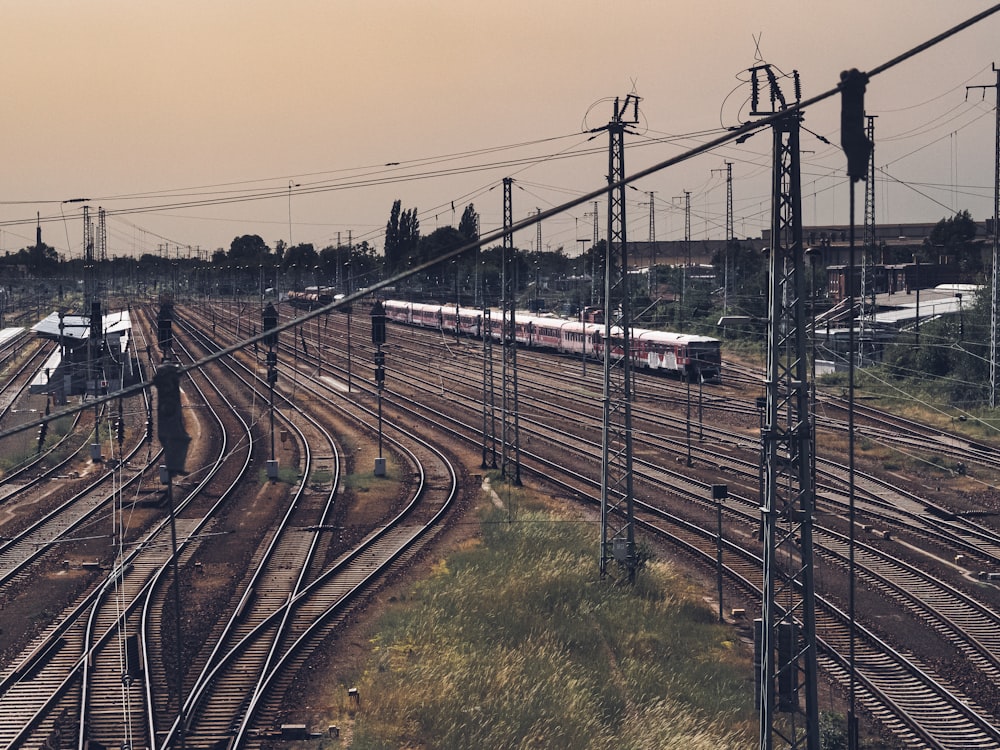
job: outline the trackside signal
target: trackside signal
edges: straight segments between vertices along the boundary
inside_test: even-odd
[[[179,385],[180,375],[179,369],[176,364],[164,363],[157,368],[152,382],[157,390],[157,410],[158,436],[164,452],[164,466],[171,475],[186,473],[185,462],[190,439],[185,429],[180,399],[180,389]]]

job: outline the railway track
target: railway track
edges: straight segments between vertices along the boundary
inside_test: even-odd
[[[961,705],[974,705],[975,701],[960,695],[960,691],[948,687],[940,688],[948,683],[932,676],[932,671],[916,664],[911,657],[909,666],[901,667],[898,676],[901,684],[909,684],[895,695],[885,685],[872,681],[872,696],[866,699],[871,713],[892,726],[894,731],[907,736],[915,742],[926,742],[928,747],[969,747],[989,746],[998,741],[994,726],[995,720],[982,708],[960,719],[954,714],[962,712]],[[898,581],[900,567],[896,571],[897,580],[893,584],[889,575],[883,576],[876,570],[881,563],[872,562],[872,571],[866,572],[878,585],[899,590],[916,589],[917,596],[911,596],[912,606],[924,608],[925,613],[957,606],[954,602],[963,601],[970,610],[979,610],[977,624],[961,621],[964,616],[956,618],[949,627],[949,633],[966,633],[981,628],[987,631],[993,627],[993,616],[989,607],[968,598],[960,592],[946,601],[939,598],[942,587],[940,582],[933,585],[934,593],[918,593],[920,588],[909,580]],[[458,381],[446,384],[443,373],[458,362],[453,353],[461,347],[449,341],[446,347],[448,354],[433,370],[438,374],[433,388],[423,388],[424,397],[431,398],[437,392],[439,401],[455,403],[460,402]],[[438,421],[438,430],[451,429],[467,440],[473,441],[479,428],[478,421],[468,415],[464,421],[442,413],[433,415]],[[911,524],[915,516],[924,527],[936,525],[933,520],[927,518],[927,503],[917,499],[911,504],[906,498],[899,498],[898,503],[905,512],[899,513],[900,520],[909,514]],[[919,699],[907,696],[917,689],[901,678],[904,673],[919,674],[938,685],[938,698],[926,693]],[[567,448],[566,427],[562,426],[557,428],[545,428],[531,433],[531,440],[550,440],[561,434],[559,442],[561,449]],[[835,675],[843,677],[843,672],[837,668],[837,650],[842,647],[842,635],[832,630],[829,639],[829,667]],[[894,650],[884,642],[870,655],[865,656],[866,667],[874,674],[886,668],[874,654]],[[885,507],[893,507],[898,499],[887,499],[885,495],[887,487],[883,484],[868,488],[871,499],[886,503]],[[690,499],[707,496],[707,485],[695,482]],[[922,701],[926,701],[923,710],[928,714],[914,724],[914,708]],[[832,465],[830,471],[835,483],[843,486],[844,480],[839,468]],[[941,694],[955,696],[946,711],[938,702]],[[895,711],[910,718],[893,724],[887,718]],[[940,722],[931,730],[922,729],[922,723],[931,722],[932,717],[940,717]],[[549,477],[562,468],[554,464],[545,467],[542,473]],[[967,640],[970,653],[979,650],[974,642],[982,639],[973,637]],[[705,452],[698,460],[704,462],[718,459]],[[829,541],[830,549],[823,553],[832,555],[839,542]],[[674,476],[670,480],[669,486],[676,487],[683,481]],[[426,359],[430,349],[429,344],[422,349]],[[985,672],[990,675],[994,666],[984,666]],[[751,408],[743,411],[749,415],[756,414]],[[746,504],[753,507],[753,500],[747,497]],[[830,602],[831,611],[836,611],[836,603]],[[475,398],[466,385],[465,391],[470,393],[470,401]],[[929,731],[922,740],[918,739],[923,731]],[[991,665],[995,657],[991,654],[987,660]],[[890,559],[883,553],[879,553],[884,561]],[[429,416],[425,405],[423,411],[425,417]],[[879,506],[873,505],[872,510],[874,514]],[[446,392],[450,398],[440,398]],[[434,340],[432,335],[424,343]],[[532,459],[539,460],[539,456],[532,455]],[[760,566],[759,560],[753,564]],[[897,565],[903,561],[892,562]]]
[[[182,695],[195,695],[196,674],[215,674],[208,681],[207,704],[225,703],[212,697],[217,683],[226,691],[225,664],[238,665],[241,654],[257,651],[259,681],[233,689],[244,696],[241,706],[229,712],[238,718],[223,732],[197,730],[197,705],[192,702],[191,723],[186,725],[193,742],[239,737],[241,743],[261,743],[278,715],[279,696],[311,645],[321,640],[343,613],[336,600],[345,598],[343,584],[330,579],[329,586],[340,594],[319,595],[324,572],[336,569],[346,551],[327,564],[300,564],[295,584],[288,586],[283,603],[277,592],[273,603],[260,609],[258,622],[220,656],[209,656],[205,648],[186,663]],[[886,726],[915,747],[987,747],[996,742],[990,710],[937,675],[914,654],[898,653],[878,633],[864,631],[865,647],[859,666],[863,706]],[[690,553],[704,565],[713,565],[716,538],[710,519],[712,508],[705,502],[707,483],[683,470],[665,470],[663,456],[681,457],[690,444],[696,465],[725,466],[726,456],[684,439],[683,422],[668,413],[683,406],[687,396],[676,389],[682,385],[667,383],[661,395],[658,383],[651,379],[640,388],[647,426],[640,429],[651,438],[641,451],[640,472],[655,494],[681,494],[688,508],[697,508],[685,522],[672,521],[655,532],[680,547],[691,544]],[[142,658],[153,678],[136,692],[146,692],[145,710],[141,701],[124,706],[121,659],[128,647],[110,639],[104,653],[93,647],[95,671],[86,681],[74,677],[64,690],[70,697],[48,708],[47,718],[40,719],[24,742],[26,746],[69,722],[77,724],[79,735],[100,723],[100,716],[150,713],[145,735],[156,739],[149,744],[164,744],[170,733],[180,729],[175,695],[171,695],[168,653],[149,653]],[[865,582],[920,618],[942,639],[954,639],[960,652],[982,675],[995,675],[996,643],[989,633],[996,628],[991,607],[959,590],[943,596],[941,581],[927,581],[924,571],[897,559],[888,567],[886,549],[864,549],[862,571]],[[475,361],[476,352],[464,342],[435,342],[432,336],[415,349],[425,367],[441,346],[447,355],[432,364],[437,377],[432,389],[412,384],[415,400],[409,401],[402,395],[406,357],[389,350],[391,390],[386,395],[386,407],[409,423],[425,424],[430,420],[437,435],[452,435],[476,447],[481,439],[482,393],[461,385],[461,371]],[[369,386],[370,359],[364,335],[355,333],[354,372],[344,373],[343,340],[334,336],[345,320],[337,316],[293,332],[294,347],[283,350],[279,360],[281,392],[297,403],[342,402],[356,408],[373,402]],[[546,400],[538,395],[547,388],[543,372],[521,378],[526,392],[534,395],[524,400],[524,428],[532,449],[522,451],[526,467],[553,482],[572,475],[565,466],[546,457],[554,444],[565,454],[567,423],[546,412]],[[747,549],[752,548],[755,501],[752,491],[735,497],[725,506],[726,534],[727,576],[732,586],[745,586],[744,595],[752,599],[759,594],[738,581],[759,576],[759,563]],[[874,486],[860,490],[872,503],[872,513],[882,512],[882,522],[895,531],[922,514],[924,526],[936,525],[926,518],[927,504],[920,499],[885,498],[887,488]],[[170,639],[156,628],[163,628],[162,613],[169,609],[164,563],[157,568],[164,580],[144,590],[143,619],[151,623],[138,628],[129,620],[125,636],[138,633],[140,642]],[[838,624],[836,599],[824,600],[824,642],[821,664],[832,678],[843,680],[843,624]],[[47,664],[77,648],[69,637],[59,635],[19,664],[37,679]],[[748,429],[734,433],[713,433],[709,424],[703,424],[707,442],[725,444],[734,458],[740,442],[747,443],[757,412],[745,402],[733,403]],[[833,568],[843,565],[843,540],[835,529],[823,529],[822,563]],[[96,645],[102,632],[122,631],[111,612],[118,604],[92,616],[85,637]],[[724,472],[752,490],[755,468],[751,460],[741,459]],[[578,496],[593,496],[593,479],[566,478],[565,492]],[[697,520],[697,544],[683,538],[673,526],[688,524]],[[830,480],[831,508],[846,481],[831,468]],[[293,439],[303,456],[316,438],[302,434]],[[737,399],[715,396],[708,407],[715,416],[721,414],[727,400]],[[991,560],[993,540],[979,542],[978,558]],[[180,555],[188,569],[198,555],[195,542]],[[375,415],[370,408],[354,417],[372,423]],[[935,543],[943,547],[954,543],[954,536],[940,536]],[[200,534],[183,527],[180,536],[197,540]],[[107,586],[121,588],[112,569]],[[743,563],[735,563],[738,551],[749,555]],[[249,326],[245,318],[237,324],[245,335]],[[280,411],[291,413],[291,403],[281,402]],[[874,676],[895,675],[886,685]],[[275,635],[286,622],[291,623],[284,636]],[[576,364],[560,361],[560,367],[577,370]],[[344,398],[345,383],[351,383],[351,398]],[[580,432],[593,429],[585,416]],[[587,451],[585,438],[576,446],[579,452]],[[241,597],[256,586],[238,588]],[[295,552],[292,558],[303,559],[310,553]],[[656,514],[644,508],[651,525]],[[217,631],[202,642],[214,642]],[[880,511],[877,498],[888,504]],[[210,327],[204,320],[200,326],[204,332]],[[295,434],[290,422],[283,429]],[[962,704],[971,709],[962,717]],[[303,651],[291,646],[301,641]],[[137,683],[143,676],[128,676]]]

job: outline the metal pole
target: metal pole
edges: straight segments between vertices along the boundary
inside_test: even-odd
[[[723,502],[728,496],[728,485],[712,485],[712,496],[717,502],[717,579],[718,601],[718,617],[720,623],[724,622],[723,601],[723,516]]]
[[[686,464],[688,467],[692,466],[691,428],[691,400],[690,377],[690,373],[685,373],[686,391],[686,437],[687,449]]]
[[[178,733],[181,750],[185,749],[184,713],[183,678],[182,665],[181,610],[180,580],[179,573],[177,541],[173,492],[172,472],[166,471],[167,478],[166,489],[170,522],[172,558],[171,563],[175,589],[174,593],[175,615],[174,619],[175,641],[175,688],[177,692],[178,706],[178,725],[181,729]]]

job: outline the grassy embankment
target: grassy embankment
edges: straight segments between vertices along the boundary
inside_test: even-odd
[[[527,747],[576,748],[744,748],[754,745],[757,731],[751,658],[730,627],[720,626],[696,586],[665,562],[651,561],[632,587],[600,579],[596,558],[598,530],[594,523],[519,497],[515,523],[507,522],[508,510],[484,509],[481,535],[474,544],[442,561],[382,618],[368,665],[353,685],[365,699],[356,707],[346,698],[347,683],[341,686],[342,701],[331,718],[342,727],[354,750],[377,748],[506,748]]]

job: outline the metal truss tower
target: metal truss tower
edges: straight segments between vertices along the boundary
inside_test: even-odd
[[[483,345],[483,384],[482,469],[497,469],[496,420],[493,349],[491,306],[488,294],[485,273],[479,273],[482,266],[481,257],[482,247],[476,246],[476,271],[478,278],[476,293],[481,296],[482,311],[481,330]],[[479,223],[479,215],[476,213],[476,238],[480,238]]]
[[[616,97],[613,120],[607,125],[609,144],[608,240],[605,273],[605,305],[601,507],[601,574],[606,575],[609,562],[615,561],[626,571],[630,581],[634,580],[637,567],[634,533],[634,515],[631,408],[631,326],[626,233],[626,208],[624,178],[624,135],[627,125],[638,122],[638,97],[630,93],[622,104]],[[625,114],[631,104],[633,115],[626,121]]]
[[[983,89],[992,88],[997,98],[995,105],[995,147],[993,225],[992,236],[992,273],[991,296],[990,338],[990,368],[989,401],[991,409],[997,407],[998,370],[998,355],[997,338],[1000,325],[1000,281],[998,281],[998,267],[1000,267],[1000,69],[993,62],[992,69],[996,76],[996,82],[991,85],[967,86],[967,94],[969,89]]]
[[[863,245],[864,253],[861,275],[861,307],[858,364],[863,366],[867,355],[874,353],[875,341],[876,296],[875,271],[877,261],[877,247],[875,213],[875,181],[874,176],[875,166],[874,147],[869,154],[865,194],[865,211]],[[867,136],[870,142],[874,143],[874,116],[868,115],[867,120]]]
[[[733,251],[734,239],[734,214],[733,207],[732,162],[726,162],[727,205],[726,214],[726,241],[724,271],[723,312],[728,314],[728,293],[730,285],[729,277],[730,265],[730,257]]]
[[[84,257],[84,305],[89,311],[89,306],[96,296],[95,284],[96,280],[94,253],[94,228],[90,216],[89,206],[83,205]]]
[[[723,313],[728,314],[728,300],[730,256],[733,250],[734,236],[733,202],[732,183],[732,162],[726,161],[725,170],[713,169],[712,173],[725,171],[726,175],[726,241],[724,255]]]
[[[647,272],[647,284],[650,297],[653,298],[656,287],[655,278],[655,271],[657,255],[656,250],[655,209],[655,191],[649,191],[649,243],[650,247],[649,266]]]
[[[521,485],[519,439],[516,334],[514,324],[516,305],[516,290],[514,282],[514,262],[512,192],[512,178],[503,178],[503,211],[504,231],[502,250],[502,323],[501,334],[503,354],[502,375],[502,421],[501,476],[516,485]]]
[[[98,213],[97,248],[97,256],[100,261],[107,261],[107,240],[106,217],[105,210],[99,206]]]
[[[484,287],[481,330],[483,343],[483,422],[482,469],[497,469],[496,447],[495,402],[491,311]]]
[[[591,218],[593,223],[591,259],[592,259],[591,280],[591,305],[596,305],[598,300],[596,280],[596,262],[598,254],[597,250],[599,239],[599,218],[598,201],[593,201],[593,212],[585,212],[584,217]]]
[[[990,341],[990,406],[994,409],[997,405],[997,365],[998,353],[997,348],[998,318],[1000,318],[1000,286],[998,286],[998,265],[1000,265],[1000,245],[997,240],[1000,235],[1000,71],[994,62],[992,66],[997,78],[994,86],[997,99],[995,106],[996,119],[995,126],[994,206],[993,217],[991,318]]]
[[[761,508],[764,546],[762,619],[756,623],[755,644],[759,675],[760,750],[783,748],[819,750],[813,539],[814,489],[814,437],[809,378],[804,253],[802,233],[799,145],[801,114],[792,110],[773,123],[772,238],[769,260],[769,312],[766,365],[766,407],[761,435],[764,482]],[[772,114],[779,113],[787,107],[770,67],[753,69],[753,76],[765,71],[771,86]],[[756,95],[751,114],[766,114],[757,111]]]
[[[542,222],[538,221],[536,225],[536,243],[535,252],[539,254],[542,250]],[[541,209],[536,206],[536,212],[541,215]],[[537,291],[537,283],[536,285],[536,293]]]

